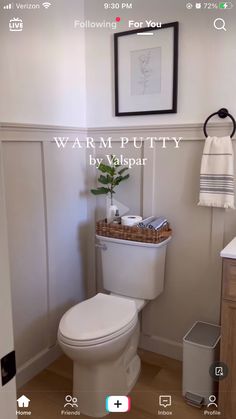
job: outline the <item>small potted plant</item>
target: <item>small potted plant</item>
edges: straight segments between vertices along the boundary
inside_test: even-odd
[[[99,187],[96,189],[91,189],[91,193],[95,195],[106,195],[110,200],[109,206],[107,204],[107,209],[106,216],[107,222],[111,222],[115,215],[117,208],[114,204],[113,197],[115,193],[115,189],[120,183],[129,178],[129,174],[123,174],[129,169],[126,167],[120,168],[121,166],[117,158],[112,155],[111,158],[111,164],[107,165],[101,162],[98,169],[101,173],[97,181],[104,186]]]

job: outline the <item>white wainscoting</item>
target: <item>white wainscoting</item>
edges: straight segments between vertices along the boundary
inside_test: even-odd
[[[201,158],[205,139],[203,133],[201,124],[188,124],[184,125],[142,127],[97,128],[89,130],[89,135],[98,139],[102,136],[106,138],[112,137],[114,144],[114,150],[118,155],[122,152],[125,156],[142,157],[148,158],[148,164],[143,167],[136,167],[130,171],[131,176],[130,180],[123,184],[115,197],[130,208],[130,213],[140,214],[146,216],[153,214],[167,216],[173,229],[173,239],[168,247],[166,264],[165,287],[163,294],[146,306],[142,313],[142,331],[140,344],[142,348],[181,360],[182,356],[182,338],[196,320],[206,321],[218,324],[220,317],[221,275],[221,261],[219,253],[223,246],[236,235],[236,214],[233,210],[214,209],[197,206],[199,190],[199,177]],[[120,150],[120,140],[121,136],[131,137],[183,137],[177,150],[172,142],[167,142],[167,148],[162,148],[161,140],[154,148],[150,150],[148,140],[141,149],[134,149],[130,142],[126,149]],[[209,124],[208,130],[210,135],[224,136],[231,132],[232,127],[229,123],[217,124]],[[101,267],[97,256],[97,283],[101,288]],[[102,201],[100,197],[97,202],[98,211],[98,219],[101,215]],[[108,152],[100,149],[95,151],[98,157]]]
[[[142,314],[142,335],[140,345],[145,348],[177,359],[181,358],[182,337],[196,319],[219,323],[219,312],[221,277],[221,263],[218,250],[236,234],[236,217],[234,211],[228,211],[197,207],[200,162],[204,139],[201,124],[175,125],[171,126],[92,128],[87,129],[43,126],[0,124],[0,136],[6,195],[15,341],[18,367],[18,384],[20,385],[44,368],[57,356],[56,335],[59,318],[68,307],[101,289],[101,268],[94,250],[94,213],[97,219],[104,215],[104,198],[95,199],[88,191],[95,185],[96,170],[89,165],[89,155],[98,156],[114,153],[118,155],[122,153],[125,157],[148,158],[148,165],[143,167],[137,166],[130,171],[130,180],[121,184],[116,196],[117,200],[130,208],[130,212],[144,215],[163,214],[167,216],[173,228],[173,239],[168,249],[166,267],[165,292],[156,300],[149,303]],[[112,137],[112,150],[96,149],[74,149],[70,146],[59,150],[53,140],[55,136],[70,137],[72,143],[77,136],[83,140],[87,135],[99,141],[99,137]],[[122,136],[154,137],[183,137],[178,150],[168,143],[165,150],[158,143],[154,149],[149,149],[147,141],[141,149],[134,149],[131,141],[126,149],[120,150],[120,140]],[[231,129],[230,124],[210,124],[209,133],[216,131],[218,135],[226,135]]]
[[[15,345],[17,362],[17,382],[19,387],[57,358],[60,351],[57,345],[57,332],[59,320],[65,311],[74,304],[84,299],[87,294],[91,294],[91,285],[87,276],[87,248],[90,228],[88,214],[88,187],[86,150],[75,151],[70,146],[59,151],[53,139],[54,136],[72,136],[83,135],[84,131],[65,128],[9,125],[5,124],[0,129],[0,133],[7,212],[7,227],[8,233]]]

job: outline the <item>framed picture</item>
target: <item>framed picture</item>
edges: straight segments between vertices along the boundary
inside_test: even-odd
[[[115,115],[120,116],[143,115],[154,114],[177,113],[178,66],[178,33],[179,25],[177,21],[172,23],[162,24],[162,27],[147,28],[117,33],[114,36],[115,82]]]

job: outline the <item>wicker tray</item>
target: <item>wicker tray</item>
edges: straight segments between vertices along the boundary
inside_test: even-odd
[[[135,226],[133,227],[125,226],[118,224],[108,224],[105,220],[101,220],[96,223],[96,234],[102,236],[111,237],[120,239],[140,242],[151,243],[159,243],[165,240],[172,235],[172,230],[168,224],[158,231],[147,228],[140,228]]]

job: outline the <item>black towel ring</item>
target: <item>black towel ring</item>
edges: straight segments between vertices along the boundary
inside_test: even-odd
[[[228,117],[232,120],[233,124],[233,130],[231,136],[230,134],[231,139],[234,135],[236,130],[236,122],[232,115],[227,111],[229,110],[225,108],[221,108],[218,112],[212,113],[206,120],[204,124],[203,130],[206,138],[207,136],[208,138],[207,129],[206,131],[207,124],[210,119],[211,118],[216,115],[223,119],[227,117]]]

